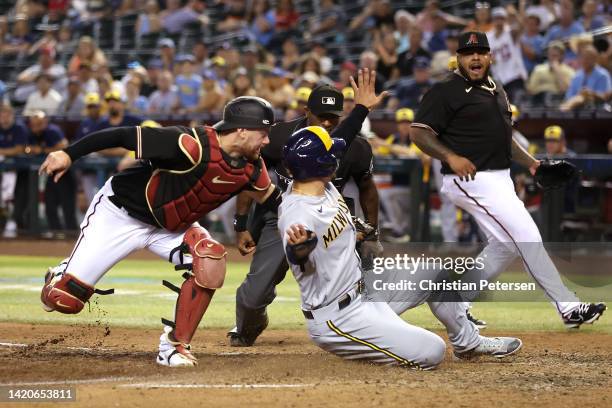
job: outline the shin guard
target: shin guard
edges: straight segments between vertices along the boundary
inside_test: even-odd
[[[175,316],[174,329],[170,335],[170,339],[188,345],[191,341],[198,326],[213,297],[215,290],[202,287],[197,284],[194,276],[191,276],[185,280],[180,289],[175,311]]]
[[[45,278],[45,282],[41,294],[41,300],[47,311],[56,311],[67,314],[75,314],[80,312],[83,308],[85,304],[95,292],[94,288],[82,282],[70,274],[59,274],[55,275],[50,272],[48,272]]]

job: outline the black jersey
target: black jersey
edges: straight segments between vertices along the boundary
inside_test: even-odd
[[[362,136],[358,136],[353,141],[341,159],[333,183],[340,193],[348,181],[353,178],[358,186],[364,180],[372,176],[373,162],[373,156],[371,147],[367,140]]]
[[[437,83],[424,95],[412,126],[427,128],[434,132],[443,144],[459,155],[467,158],[475,164],[477,171],[505,169],[511,166],[511,145],[512,139],[511,108],[504,90],[499,82],[492,82],[490,87],[473,85],[457,73],[452,73],[444,80]],[[442,163],[442,174],[453,174],[447,163]]]

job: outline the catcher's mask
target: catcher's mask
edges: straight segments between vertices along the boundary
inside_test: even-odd
[[[310,126],[299,130],[292,134],[285,146],[283,150],[283,158],[285,167],[289,170],[293,178],[298,181],[315,178],[326,177],[331,176],[336,170],[338,166],[338,162],[346,146],[346,142],[342,139],[336,138],[331,138],[329,134],[324,128],[317,126]]]

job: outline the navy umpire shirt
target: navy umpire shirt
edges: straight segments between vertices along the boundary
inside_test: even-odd
[[[500,83],[496,81],[495,91],[476,85],[468,81],[455,71],[442,81],[437,83],[424,95],[412,126],[430,129],[435,133],[441,142],[455,153],[468,159],[476,166],[477,171],[506,169],[510,167],[511,161],[512,126],[510,104]],[[442,166],[442,174],[453,174],[452,169],[443,161]]]

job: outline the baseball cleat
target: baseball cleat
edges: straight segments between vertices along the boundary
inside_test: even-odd
[[[477,328],[481,330],[486,328],[487,326],[487,322],[483,320],[479,319],[471,314],[469,310],[467,308],[466,313],[467,319],[474,324]]]
[[[191,367],[197,365],[197,359],[190,353],[191,346],[183,343],[172,341],[168,336],[172,329],[171,327],[165,326],[164,328],[164,332],[160,337],[159,352],[156,361],[159,364],[163,366],[174,367]]]
[[[62,261],[60,264],[54,267],[49,267],[45,275],[45,281],[41,295],[42,309],[48,312],[52,312],[56,309],[44,301],[45,288],[55,285],[63,276],[67,265],[67,261]]]
[[[237,326],[232,329],[227,333],[227,337],[229,337],[230,346],[235,347],[252,347],[258,337],[267,327],[269,323],[269,319],[266,313],[264,319],[259,325],[255,326],[245,329],[243,333],[238,332]]]
[[[599,318],[608,307],[603,303],[580,303],[579,306],[570,312],[562,316],[562,318],[566,328],[579,328],[583,324],[591,324]]]
[[[473,349],[465,352],[454,352],[454,356],[458,359],[467,360],[483,356],[491,356],[497,358],[503,358],[516,353],[522,348],[522,342],[520,339],[511,337],[488,337],[480,336],[481,341],[479,345]]]

